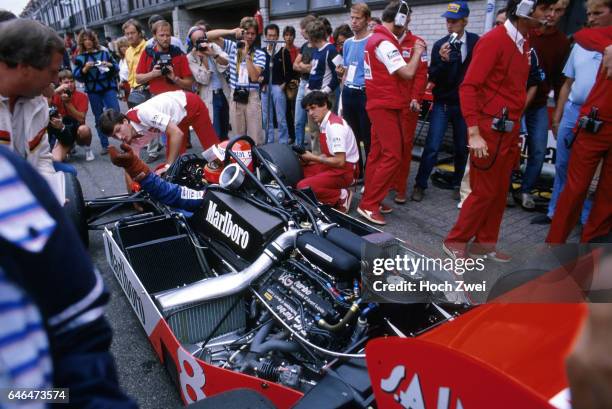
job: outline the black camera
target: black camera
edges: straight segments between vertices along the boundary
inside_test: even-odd
[[[241,49],[245,48],[245,44],[246,45],[244,41],[238,41],[236,47],[237,49]]]
[[[506,106],[502,109],[502,113],[501,117],[494,117],[491,126],[493,130],[504,133],[512,132],[514,125],[514,121],[508,120],[508,115]]]
[[[73,96],[72,95],[72,91],[70,89],[66,89],[64,92],[64,94],[65,94],[69,97]]]
[[[598,108],[592,107],[590,112],[588,116],[584,116],[579,119],[579,127],[585,130],[590,133],[595,134],[599,132],[604,122],[598,119]]]
[[[209,48],[209,43],[207,39],[205,38],[201,38],[197,40],[196,39],[195,46],[196,50],[199,51],[206,52]]]
[[[159,67],[163,76],[167,76],[170,72],[170,68],[172,67],[172,58],[170,54],[161,54],[158,58],[156,63]]]
[[[243,88],[237,87],[239,88],[235,88],[233,95],[233,101],[242,104],[248,104],[249,98],[249,90],[245,88]]]
[[[49,107],[49,117],[50,119],[55,118],[59,118],[60,114],[57,107],[53,105]]]

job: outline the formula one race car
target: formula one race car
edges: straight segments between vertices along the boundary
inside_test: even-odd
[[[373,302],[371,283],[364,279],[375,257],[401,255],[421,257],[392,236],[317,202],[312,194],[293,188],[302,176],[298,157],[286,145],[272,144],[257,148],[249,137],[240,137],[227,144],[222,172],[212,160],[191,154],[182,156],[168,171],[164,182],[181,185],[181,196],[201,198],[201,206],[192,214],[166,206],[163,197],[154,197],[142,191],[133,195],[99,199],[87,203],[89,211],[98,213],[90,223],[127,203],[138,201],[145,212],[104,222],[104,241],[108,261],[155,350],[175,382],[185,404],[243,387],[262,395],[270,407],[323,408],[376,407],[435,408],[550,407],[547,402],[567,387],[562,367],[562,354],[571,342],[585,311],[579,305],[564,306],[560,315],[549,306],[537,307],[493,305],[473,306],[464,291],[438,289],[419,293],[411,303]],[[439,283],[455,279],[452,271],[443,270],[391,275],[389,282],[420,280]],[[247,141],[252,164],[233,145]],[[546,365],[532,371],[536,355]],[[485,393],[475,393],[477,384]],[[217,401],[212,407],[224,407]]]

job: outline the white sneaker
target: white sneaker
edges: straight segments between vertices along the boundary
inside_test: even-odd
[[[86,150],[86,154],[85,157],[86,161],[93,161],[95,157],[94,156],[93,151],[91,149],[87,149],[89,150]]]
[[[534,199],[532,195],[528,193],[522,193],[521,198],[522,206],[526,209],[533,209],[536,207]]]

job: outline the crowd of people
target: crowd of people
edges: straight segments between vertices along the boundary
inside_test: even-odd
[[[165,168],[191,146],[189,127],[193,127],[203,149],[236,135],[249,135],[258,145],[275,142],[306,147],[311,153],[300,156],[310,176],[301,186],[311,188],[322,202],[349,212],[356,185],[364,184],[356,213],[373,224],[386,225],[385,215],[394,210],[384,199],[393,191],[395,204],[423,201],[450,123],[452,133],[454,169],[447,182],[461,210],[458,222],[445,241],[445,251],[454,256],[471,241],[486,242],[492,259],[506,259],[493,250],[505,206],[514,206],[516,196],[524,209],[536,209],[534,190],[540,178],[547,150],[549,126],[557,139],[554,184],[547,214],[535,216],[532,223],[545,224],[553,222],[559,197],[566,184],[570,154],[581,109],[594,84],[603,53],[575,44],[557,27],[569,4],[568,0],[523,3],[510,0],[508,7],[497,11],[495,26],[485,37],[514,41],[520,55],[505,54],[496,64],[502,70],[492,85],[481,77],[494,75],[492,53],[477,34],[467,31],[470,12],[467,1],[450,2],[441,17],[449,33],[434,43],[429,54],[424,40],[410,31],[411,9],[404,1],[389,3],[377,20],[366,3],[352,4],[349,23],[333,28],[327,18],[308,15],[298,23],[303,46],[296,47],[296,27],[269,24],[262,28],[255,17],[244,17],[237,28],[213,29],[203,20],[197,21],[182,40],[173,36],[172,25],[158,14],[147,19],[151,38],[145,39],[145,28],[134,18],[122,24],[123,36],[101,44],[95,31],[84,29],[74,39],[66,34],[59,82],[45,91],[51,108],[48,129],[54,169],[75,172],[64,161],[77,144],[84,147],[87,162],[95,158],[91,148],[92,128],[96,129],[103,156],[108,152],[109,136],[128,141],[138,139],[137,152],[146,146],[146,162],[154,162],[166,146]],[[601,159],[585,190],[581,217],[586,241],[606,234],[610,227],[608,206],[596,213],[589,224],[594,187],[608,179]],[[609,0],[586,0],[588,27],[601,29],[612,26]],[[430,123],[414,181],[408,180],[419,116]],[[512,194],[512,173],[519,164],[518,134],[524,134],[527,155],[517,196]],[[354,172],[341,182],[333,157],[341,153]],[[520,93],[509,80],[526,58],[527,75]],[[315,120],[317,107],[327,106],[318,99],[321,92],[329,102],[329,112],[335,116]],[[557,220],[565,226],[561,235],[552,234],[549,241],[564,242],[572,227],[569,220]],[[349,130],[330,135],[325,131],[331,119]],[[605,108],[595,107],[593,120],[603,120]],[[85,123],[89,104],[96,124]],[[121,113],[119,99],[126,100],[129,111]],[[473,66],[478,49],[484,65]],[[431,103],[424,103],[427,88],[431,89]],[[147,138],[131,138],[130,134],[147,134]],[[481,222],[483,211],[489,215],[486,223]],[[498,180],[498,174],[508,174],[507,180]],[[505,191],[503,204],[498,193]],[[356,155],[345,150],[355,147]],[[83,93],[74,85],[82,83]]]
[[[552,95],[554,110],[550,120],[557,142],[555,181],[547,215],[533,221],[552,224],[546,242],[563,243],[582,216],[584,242],[608,238],[612,224],[612,88],[612,5],[610,0],[586,0],[588,28],[575,33],[571,42],[557,27],[569,0],[509,0],[506,8],[497,12],[496,27],[481,37],[466,31],[470,11],[467,1],[451,1],[442,17],[449,33],[434,44],[429,54],[425,42],[408,29],[412,10],[404,1],[388,3],[377,21],[366,4],[352,5],[349,24],[333,28],[327,19],[310,15],[299,21],[303,47],[295,47],[296,28],[267,25],[260,40],[257,19],[244,17],[237,28],[211,30],[203,20],[195,23],[184,40],[173,37],[171,24],[158,15],[149,19],[150,40],[137,19],[123,23],[123,37],[102,46],[95,31],[85,30],[63,41],[50,27],[0,11],[0,144],[0,184],[3,193],[0,210],[0,340],[20,339],[21,354],[10,355],[11,342],[0,342],[2,356],[16,358],[2,361],[1,382],[14,387],[68,385],[76,391],[74,407],[87,407],[93,401],[108,407],[135,407],[134,403],[119,390],[109,348],[111,334],[102,312],[108,297],[100,277],[51,192],[59,171],[75,172],[65,161],[76,145],[84,147],[87,162],[95,159],[91,146],[94,127],[104,155],[110,152],[114,163],[126,168],[126,180],[151,174],[136,154],[147,145],[147,157],[153,160],[166,145],[165,168],[188,148],[191,126],[204,150],[234,135],[248,135],[258,144],[277,142],[297,145],[306,175],[297,188],[311,188],[321,202],[349,212],[355,188],[363,177],[363,192],[356,212],[370,222],[383,226],[393,207],[383,201],[393,190],[395,204],[405,204],[414,137],[428,82],[433,84],[433,105],[427,115],[430,125],[411,197],[412,201],[425,201],[427,184],[450,121],[453,133],[455,166],[451,184],[462,209],[441,248],[452,258],[481,257],[504,263],[511,258],[496,247],[512,174],[519,161],[521,128],[525,128],[528,157],[519,194],[523,208],[535,208],[532,190],[541,172],[549,125],[548,105]],[[122,140],[122,154],[109,145],[109,136]],[[122,113],[119,98],[125,98],[129,109]],[[86,124],[89,107],[96,124]]]

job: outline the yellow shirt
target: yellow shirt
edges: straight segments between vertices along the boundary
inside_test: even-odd
[[[136,71],[141,55],[144,50],[146,46],[146,41],[143,39],[138,46],[134,47],[130,46],[126,51],[125,55],[125,59],[128,67],[128,81],[131,88],[135,88],[139,85],[136,81]]]

